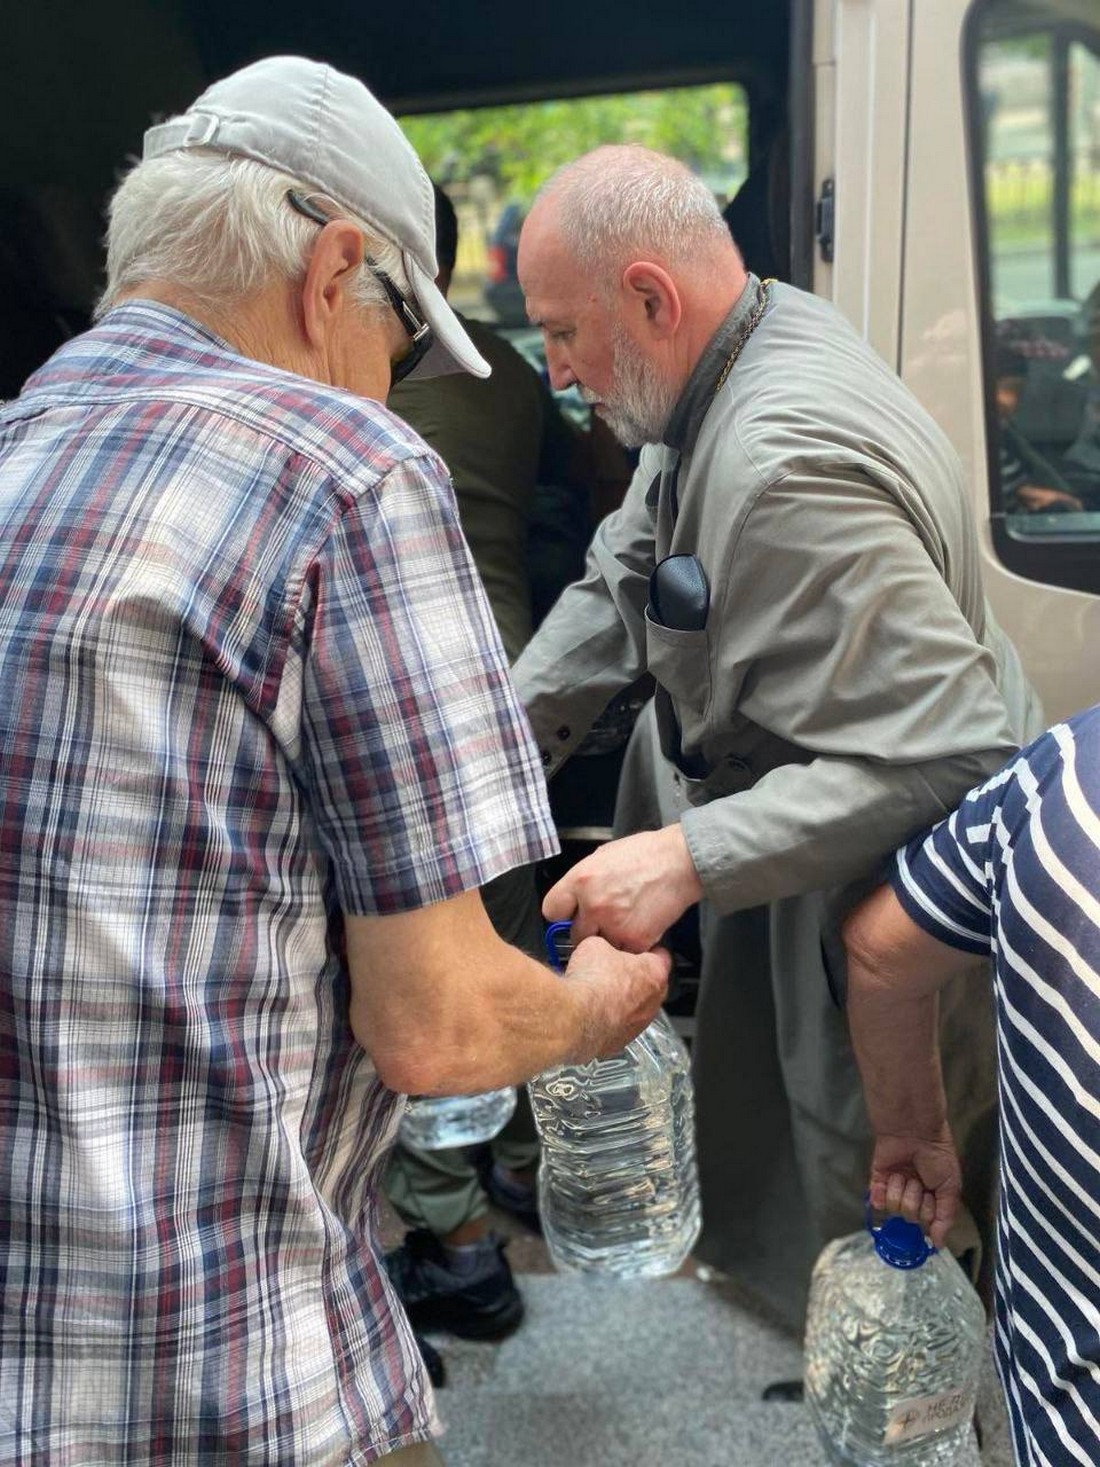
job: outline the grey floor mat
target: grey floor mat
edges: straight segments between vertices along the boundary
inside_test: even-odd
[[[432,1336],[444,1353],[450,1382],[436,1397],[446,1431],[439,1444],[448,1467],[773,1467],[826,1467],[827,1461],[802,1404],[761,1401],[761,1391],[771,1382],[801,1375],[799,1342],[775,1327],[725,1285],[687,1277],[640,1283],[613,1283],[570,1276],[525,1274],[518,1279],[528,1305],[527,1319],[516,1335],[496,1346]],[[980,1401],[985,1447],[972,1446],[959,1467],[1012,1467],[1013,1460],[999,1394],[989,1366]]]

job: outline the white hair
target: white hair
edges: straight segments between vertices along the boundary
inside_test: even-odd
[[[631,255],[656,253],[672,265],[730,250],[731,237],[712,191],[680,161],[638,145],[602,146],[561,168],[545,184],[538,197],[552,200],[559,210],[558,221],[563,240],[582,264],[610,263],[617,265]]]
[[[331,216],[349,220],[364,232],[366,251],[404,293],[409,289],[399,249],[326,195],[277,170],[250,159],[209,149],[184,149],[138,163],[122,181],[110,204],[107,240],[107,284],[94,313],[98,320],[115,302],[119,294],[154,280],[169,281],[208,305],[224,307],[278,279],[297,281],[303,277],[320,225],[296,212],[286,200],[287,189],[297,189]],[[388,299],[370,270],[364,266],[355,282],[356,299],[363,307],[385,307]]]

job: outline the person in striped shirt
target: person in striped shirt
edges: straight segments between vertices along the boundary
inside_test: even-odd
[[[1000,1189],[995,1287],[995,1346],[1020,1467],[1094,1467],[1100,1435],[1100,705],[1050,729],[966,798],[950,818],[898,851],[890,880],[856,909],[846,924],[849,1020],[876,1140],[871,1172],[871,1203],[922,1223],[935,1245],[942,1244],[957,1208],[961,1183],[959,1165],[946,1119],[935,1028],[936,991],[977,956],[992,954],[998,1037],[1000,1112]]]
[[[0,1219],[0,1461],[11,1467],[268,1462],[284,1467],[359,1467],[383,1457],[416,1467],[438,1462],[432,1394],[412,1333],[384,1269],[375,1227],[378,1191],[407,1091],[444,1094],[517,1084],[550,1064],[614,1053],[651,1019],[666,990],[668,955],[626,955],[599,941],[578,947],[570,983],[495,937],[477,888],[558,848],[539,761],[439,458],[383,404],[392,381],[409,371],[489,370],[436,288],[432,186],[397,124],[358,81],[309,60],[265,59],[210,87],[184,116],[156,125],[111,205],[107,289],[94,328],[64,345],[0,411]]]

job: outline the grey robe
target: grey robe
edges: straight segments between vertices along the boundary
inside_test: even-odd
[[[773,283],[767,310],[717,391],[721,370],[748,322],[758,284],[753,279],[695,368],[661,445],[646,447],[623,506],[597,530],[583,579],[565,593],[513,669],[549,773],[558,768],[614,693],[648,669],[666,691],[664,747],[679,745],[680,769],[672,770],[639,740],[631,765],[660,786],[651,801],[660,820],[679,817],[705,892],[705,966],[695,1049],[705,1233],[698,1254],[755,1285],[792,1324],[800,1322],[811,1259],[826,1238],[859,1227],[868,1153],[866,1121],[839,999],[844,975],[836,934],[838,916],[898,843],[941,817],[1043,724],[1037,702],[982,596],[977,543],[957,456],[920,405],[827,301]],[[950,1047],[965,1060],[951,1076],[957,1135],[980,1194],[993,1177],[994,1064],[988,993],[977,980],[945,999]],[[686,632],[658,625],[647,606],[653,565],[674,552],[698,556],[711,591],[706,629]],[[974,1196],[973,1211],[985,1222],[989,1198]]]

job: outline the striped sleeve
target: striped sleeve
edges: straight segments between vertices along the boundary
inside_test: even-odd
[[[988,956],[993,942],[992,882],[994,830],[1001,797],[1012,766],[1007,767],[965,798],[955,812],[925,835],[915,838],[897,852],[890,884],[910,918],[927,933],[949,947]]]

